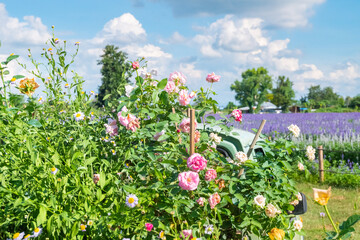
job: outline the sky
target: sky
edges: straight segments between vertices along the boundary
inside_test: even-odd
[[[235,93],[229,89],[234,80],[241,80],[241,73],[250,68],[265,67],[275,81],[280,74],[289,77],[294,84],[297,99],[306,95],[310,86],[319,85],[323,87],[331,86],[339,94],[345,97],[360,94],[360,24],[360,1],[352,0],[222,0],[75,0],[50,1],[38,0],[0,0],[0,60],[4,60],[10,53],[20,54],[20,61],[31,70],[31,64],[27,56],[29,47],[33,56],[38,56],[39,61],[42,49],[50,47],[44,43],[53,35],[53,25],[55,37],[67,41],[69,52],[74,51],[74,43],[80,41],[80,49],[72,69],[85,79],[85,91],[96,90],[101,83],[100,67],[97,63],[104,47],[108,44],[112,44],[128,54],[129,62],[144,57],[148,61],[147,72],[155,68],[158,72],[157,80],[168,77],[171,72],[180,71],[187,77],[187,85],[191,91],[211,86],[205,80],[208,73],[214,73],[221,76],[221,81],[212,85],[218,94],[215,98],[220,106],[224,106],[230,101],[235,102]],[[12,74],[20,74],[30,77],[32,76],[15,62],[9,66]]]

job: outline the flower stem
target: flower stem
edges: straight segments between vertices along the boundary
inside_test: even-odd
[[[327,215],[333,227],[337,234],[339,234],[339,231],[333,221],[326,205],[324,205],[324,208]]]

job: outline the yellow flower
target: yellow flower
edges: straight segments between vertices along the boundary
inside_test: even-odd
[[[13,56],[14,54],[15,53],[11,53],[10,56]]]
[[[330,199],[331,193],[331,187],[329,187],[328,190],[319,189],[313,188],[314,198],[315,201],[321,205],[327,205],[328,200]]]
[[[16,81],[16,78],[12,78],[11,80],[12,82]]]
[[[48,51],[52,51],[52,48],[49,48]]]
[[[273,228],[268,234],[271,240],[283,240],[285,236],[285,232],[281,229]]]

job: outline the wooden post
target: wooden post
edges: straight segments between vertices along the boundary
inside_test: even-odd
[[[319,177],[320,183],[324,182],[324,168],[323,153],[323,147],[321,144],[318,149],[319,151]]]
[[[267,121],[263,119],[257,132],[255,136],[249,149],[247,153],[247,157],[249,158],[253,150],[260,135],[266,122]]]
[[[195,120],[195,109],[189,109],[188,113],[191,113],[189,114],[190,116],[190,157],[195,151]]]
[[[189,107],[187,110],[187,117],[191,118],[189,117],[192,117],[189,115],[191,115],[190,111],[191,113],[191,109]]]
[[[257,140],[259,137],[266,122],[267,121],[263,119],[257,132],[255,136],[247,153],[247,157],[249,158],[256,144]],[[239,178],[244,172],[244,169],[242,169],[244,168],[240,169],[239,176],[238,174]]]

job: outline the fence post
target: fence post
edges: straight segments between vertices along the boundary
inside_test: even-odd
[[[190,116],[190,157],[195,151],[195,120],[195,109],[192,109],[188,112]]]
[[[324,168],[323,153],[323,147],[321,144],[318,148],[319,152],[319,177],[320,183],[324,182]]]

